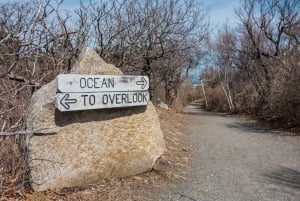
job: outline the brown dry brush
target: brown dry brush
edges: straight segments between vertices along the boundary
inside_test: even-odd
[[[283,122],[287,122],[287,126],[294,124],[300,128],[300,62],[299,58],[290,58],[282,64],[277,66],[277,70],[276,70],[272,84],[271,96],[269,102],[270,106],[274,112],[273,119]]]
[[[92,46],[106,62],[112,63],[119,67],[127,74],[138,74],[149,75],[151,82],[150,93],[157,96],[155,89],[164,87],[163,100],[170,104],[174,101],[177,95],[177,90],[182,81],[182,75],[187,73],[189,69],[195,67],[205,52],[199,48],[206,40],[208,35],[207,10],[198,6],[191,0],[183,2],[179,1],[161,1],[155,2],[150,0],[142,1],[131,0],[106,2],[91,1],[85,4],[81,4],[79,8],[73,12],[65,11],[61,6],[64,0],[54,1],[49,0],[43,1],[37,1],[33,0],[24,2],[12,1],[0,4],[0,126],[1,132],[12,132],[26,129],[25,123],[27,110],[32,94],[39,88],[53,79],[60,73],[68,72],[84,46]],[[0,170],[7,175],[2,177],[0,189],[4,189],[11,185],[20,186],[28,181],[24,179],[27,175],[26,164],[26,147],[23,142],[23,137],[15,136],[13,137],[1,137],[1,159]],[[10,182],[9,178],[17,178],[21,178]]]
[[[300,69],[299,47],[300,43],[300,16],[299,12],[300,6],[300,2],[295,0],[291,1],[267,0],[268,1],[257,0],[241,1],[240,7],[235,11],[240,22],[238,26],[231,28],[227,25],[220,31],[216,40],[211,46],[212,55],[211,60],[211,66],[202,72],[201,78],[205,80],[205,87],[209,101],[208,109],[226,111],[230,111],[247,112],[272,123],[279,122],[279,126],[292,127],[300,127],[300,101],[299,97],[300,91],[300,87],[299,83],[300,77],[299,73]],[[230,99],[232,100],[232,105],[228,104]]]
[[[88,5],[79,9],[78,12],[83,14],[80,17],[89,19],[85,24],[89,24],[91,35],[92,45],[99,55],[106,61],[113,64],[121,69],[125,74],[140,75],[147,75],[150,80],[149,92],[153,103],[159,98],[169,105],[173,102],[177,95],[177,91],[182,81],[182,75],[192,68],[197,66],[204,53],[202,46],[205,44],[208,36],[208,15],[207,10],[200,6],[193,0],[181,1],[177,0],[173,1],[164,0],[158,1],[146,0],[142,1],[132,0],[125,0],[123,1],[113,0],[109,2],[104,2],[93,1]]]
[[[0,4],[0,132],[12,132],[26,129],[25,123],[26,117],[26,112],[33,92],[50,81],[58,74],[69,70],[72,63],[77,56],[84,43],[84,39],[80,25],[76,28],[68,28],[67,24],[70,18],[67,14],[62,14],[60,7],[62,2],[44,1],[9,2]],[[15,135],[17,136],[0,136],[0,196],[10,191],[12,187],[23,190],[28,182],[27,159],[27,151],[23,136]]]

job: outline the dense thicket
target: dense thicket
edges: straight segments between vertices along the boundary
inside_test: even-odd
[[[213,110],[230,111],[240,111],[258,115],[261,117],[273,120],[281,120],[296,125],[300,125],[300,49],[299,45],[300,39],[300,2],[296,0],[244,0],[236,11],[239,22],[238,27],[232,27],[225,25],[219,32],[217,38],[210,46],[211,49],[210,66],[206,68],[200,76],[205,85],[208,108]]]
[[[84,43],[81,38],[80,33],[80,27],[67,27],[67,22],[70,17],[58,11],[61,3],[55,4],[51,0],[38,2],[34,1],[3,3],[0,6],[0,127],[1,131],[5,131],[19,129],[23,126],[24,117],[31,95],[35,90],[51,80],[59,73],[64,71],[70,67],[71,62],[78,53]]]
[[[34,91],[50,81],[59,73],[64,72],[70,68],[72,62],[82,48],[85,42],[81,35],[80,26],[68,27],[69,16],[59,10],[61,2],[49,1],[38,1],[8,2],[0,4],[0,132],[14,131],[25,129],[24,122],[26,118],[26,112],[32,95]],[[22,136],[0,136],[0,198],[5,190],[12,185],[23,188],[27,182],[26,153],[22,144],[23,140]]]
[[[100,56],[107,62],[115,64],[126,74],[141,75],[147,75],[150,79],[150,92],[153,102],[159,97],[171,105],[177,94],[177,90],[182,80],[182,75],[191,68],[197,65],[203,54],[201,46],[206,40],[208,36],[207,12],[193,1],[170,1],[166,0],[158,1],[147,0],[99,1],[82,2],[75,11],[67,11],[62,8],[63,1],[33,1],[12,1],[0,4],[0,130],[4,131],[20,129],[22,126],[31,95],[37,89],[54,78],[57,74],[67,72],[82,49],[86,46],[95,49]]]
[[[167,104],[171,104],[177,95],[177,90],[182,80],[182,75],[191,68],[197,66],[203,54],[202,48],[208,36],[207,12],[201,7],[191,0],[185,1],[176,0],[172,1],[166,0],[127,0],[123,1],[114,0],[110,1],[95,1],[86,6],[82,6],[77,12],[80,18],[85,20],[88,25],[86,32],[90,33],[89,43],[99,54],[105,60],[114,64],[121,69],[126,74],[134,74],[147,75],[150,79],[150,94],[154,103],[157,97],[163,99]]]

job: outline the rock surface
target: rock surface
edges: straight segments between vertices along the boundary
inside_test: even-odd
[[[58,190],[65,187],[84,186],[98,181],[102,179],[125,177],[145,172],[153,166],[155,162],[163,153],[165,146],[157,112],[151,102],[147,106],[141,107],[118,108],[98,110],[93,110],[69,112],[59,112],[54,106],[56,90],[55,82],[54,80],[37,91],[32,98],[27,121],[27,129],[34,130],[41,128],[47,128],[47,134],[34,134],[28,138],[29,162],[28,160],[31,176],[32,186],[34,190],[39,191],[50,189]],[[114,75],[123,74],[120,70],[112,65],[105,63],[93,50],[85,49],[71,73],[80,74],[107,74]]]

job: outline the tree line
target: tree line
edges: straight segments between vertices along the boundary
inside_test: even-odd
[[[209,47],[210,51],[208,58],[207,66],[202,72],[200,76],[206,93],[207,108],[213,110],[237,112],[242,112],[250,114],[254,114],[264,119],[274,121],[289,122],[287,126],[300,126],[300,48],[299,44],[300,38],[300,2],[297,0],[243,0],[235,11],[235,13],[239,22],[237,26],[232,26],[225,24],[218,32],[216,39],[210,43]]]
[[[150,79],[150,92],[152,101],[162,100],[168,104],[173,104],[178,94],[178,90],[189,70],[198,66],[202,61],[208,65],[201,73],[200,78],[208,109],[214,110],[249,113],[272,119],[278,119],[299,124],[299,77],[299,42],[300,24],[299,13],[300,3],[296,0],[242,0],[235,13],[239,23],[236,27],[226,24],[219,30],[216,39],[211,39],[207,9],[192,0],[185,1],[177,0],[142,0],[82,1],[76,10],[64,10],[63,0],[57,1],[46,0],[46,1],[31,0],[26,2],[12,1],[0,4],[0,131],[10,131],[23,129],[27,109],[32,94],[39,88],[53,79],[60,73],[68,73],[84,47],[91,47],[107,62],[113,64],[129,75],[147,75]]]
[[[64,10],[63,0],[57,1],[46,0],[46,1],[31,0],[27,1],[11,1],[0,4],[0,127],[1,131],[10,131],[23,129],[26,113],[32,94],[39,88],[53,79],[60,73],[68,73],[84,47],[89,47],[95,50],[106,62],[111,63],[122,70],[124,74],[135,75],[147,75],[150,79],[150,95],[153,102],[159,98],[170,104],[175,100],[178,88],[185,74],[192,68],[196,67],[204,54],[203,46],[208,39],[208,13],[206,9],[192,0],[185,1],[175,0],[142,0],[82,1],[76,10]]]

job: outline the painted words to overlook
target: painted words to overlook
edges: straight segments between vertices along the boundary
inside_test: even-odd
[[[148,93],[144,92],[145,93],[139,92],[133,92],[131,93],[103,93],[98,95],[90,94],[83,94],[81,95],[82,101],[83,106],[92,105],[93,105],[97,102],[101,101],[101,103],[99,104],[108,105],[106,104],[113,105],[123,104],[140,103],[147,103],[149,99]]]
[[[144,92],[108,92],[86,93],[58,93],[56,96],[56,107],[61,111],[83,110],[96,109],[105,108],[122,107],[139,106],[146,105],[149,101],[150,97],[148,92],[142,91]]]

